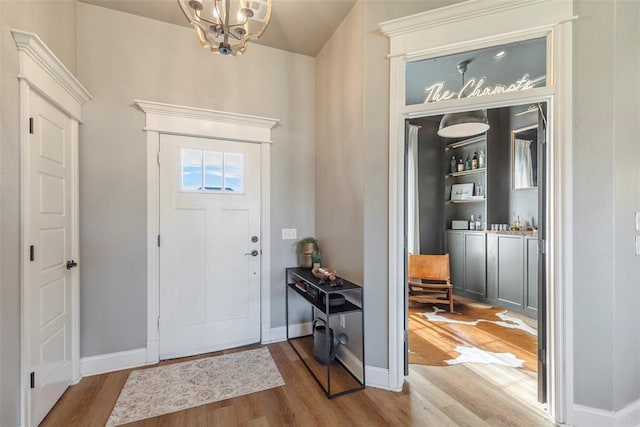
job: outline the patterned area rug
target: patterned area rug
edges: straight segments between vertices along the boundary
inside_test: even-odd
[[[182,410],[230,398],[281,386],[285,384],[271,356],[267,347],[263,348],[145,369],[132,371],[105,426],[115,426]]]
[[[445,366],[462,363],[491,363],[525,369],[533,372],[537,372],[537,332],[521,319],[510,315],[506,309],[478,303],[462,303],[456,301],[453,314],[434,306],[425,306],[409,309],[409,363],[438,366]]]

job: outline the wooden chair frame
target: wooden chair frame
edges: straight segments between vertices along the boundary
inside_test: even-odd
[[[409,301],[413,301],[421,303],[430,303],[443,304],[448,303],[450,312],[453,312],[453,286],[450,280],[450,266],[448,254],[440,255],[428,255],[416,254],[409,256],[408,275],[408,279]]]

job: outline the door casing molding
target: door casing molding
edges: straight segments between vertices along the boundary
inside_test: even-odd
[[[390,39],[389,204],[389,389],[401,390],[404,380],[403,374],[405,253],[404,242],[404,123],[406,118],[489,107],[498,107],[537,100],[548,100],[550,122],[548,148],[547,240],[546,244],[548,293],[547,297],[548,371],[548,411],[554,422],[571,424],[573,395],[573,330],[572,229],[571,187],[572,183],[572,84],[572,34],[573,8],[572,1],[560,2],[549,0],[516,0],[507,4],[499,0],[473,0],[379,24],[380,28]],[[547,86],[527,91],[409,106],[405,106],[405,66],[407,62],[477,49],[547,35],[548,51]]]
[[[18,50],[19,70],[18,74],[20,103],[19,119],[20,169],[20,216],[21,220],[20,237],[20,415],[21,425],[31,426],[29,388],[30,323],[28,305],[30,276],[29,271],[30,214],[29,195],[31,191],[28,159],[30,95],[36,93],[68,116],[71,126],[71,217],[71,259],[79,260],[80,267],[72,270],[70,278],[71,298],[71,343],[72,383],[80,380],[80,326],[79,271],[81,264],[79,253],[78,157],[79,125],[82,121],[81,115],[82,105],[91,100],[92,96],[38,36],[37,34],[13,29],[11,32]]]
[[[158,329],[159,307],[159,249],[156,238],[159,234],[159,175],[158,154],[160,147],[160,134],[168,134],[201,137],[260,144],[261,182],[261,238],[262,242],[261,269],[261,342],[271,342],[270,291],[270,164],[271,130],[280,120],[275,119],[140,100],[133,101],[145,114],[145,128],[147,139],[147,344],[146,363],[150,364],[159,362],[159,333]]]

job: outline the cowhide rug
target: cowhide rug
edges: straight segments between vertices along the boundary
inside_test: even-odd
[[[409,308],[409,363],[439,366],[445,366],[462,363],[491,363],[525,369],[533,372],[537,370],[536,352],[537,348],[537,332],[520,319],[509,315],[508,310],[477,303],[464,303],[456,301],[453,314],[435,306],[427,305]]]

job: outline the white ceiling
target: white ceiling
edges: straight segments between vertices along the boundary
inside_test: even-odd
[[[272,19],[265,33],[255,43],[315,57],[330,36],[355,4],[355,0],[272,0]],[[191,27],[181,10],[176,0],[79,0],[83,2],[182,26]]]

